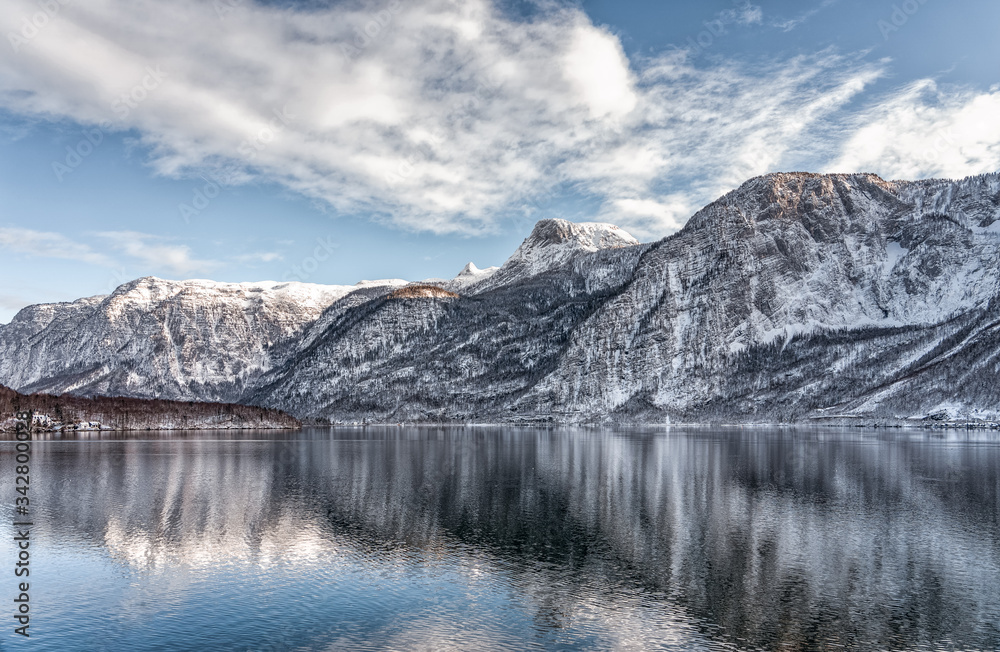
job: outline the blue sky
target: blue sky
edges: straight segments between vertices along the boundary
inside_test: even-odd
[[[874,171],[888,178],[956,177],[1000,169],[999,3],[985,0],[644,2],[639,0],[564,2],[393,0],[355,3],[151,0],[85,2],[9,0],[0,19],[5,39],[0,54],[0,323],[25,305],[106,293],[122,282],[144,275],[240,281],[273,279],[348,284],[364,279],[451,277],[471,260],[481,267],[501,264],[542,216],[615,222],[646,241],[675,232],[697,209],[749,177],[775,170]]]

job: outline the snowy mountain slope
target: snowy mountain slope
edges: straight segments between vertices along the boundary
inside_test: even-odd
[[[69,304],[36,305],[21,311],[9,325],[0,330],[0,378],[19,390],[207,400],[234,400],[263,373],[295,353],[309,348],[343,313],[408,285],[405,280],[363,281],[353,286],[322,286],[292,283],[225,284],[202,281],[178,282],[149,278],[123,285],[109,297],[96,297]],[[442,284],[442,288],[466,289],[491,277],[499,268],[479,270],[470,264],[453,280]],[[565,221],[566,231],[585,239],[579,249],[586,253],[597,251],[594,242],[601,243],[603,225],[580,229]],[[546,261],[535,260],[532,269],[535,274],[545,271]],[[565,262],[565,252],[551,263],[556,266]],[[623,238],[615,235],[608,241],[615,245]]]
[[[499,420],[502,409],[556,367],[574,329],[608,297],[616,278],[619,285],[625,282],[647,245],[603,250],[583,250],[571,261],[557,261],[552,267],[536,266],[537,274],[490,289],[473,288],[475,294],[395,298],[400,293],[363,297],[357,293],[337,303],[310,329],[308,345],[280,367],[270,370],[244,398],[246,402],[264,404],[280,403],[311,417],[351,422],[374,418],[399,421],[444,418]]]
[[[393,279],[384,281],[363,281],[352,287],[352,291],[347,293],[333,301],[303,333],[301,337],[294,343],[293,352],[299,352],[311,346],[317,337],[342,315],[353,308],[364,304],[374,299],[385,296],[398,288],[406,286],[408,282],[398,279]]]
[[[699,414],[704,403],[721,403],[747,379],[733,369],[741,356],[798,334],[828,331],[848,333],[864,327],[917,328],[938,323],[987,303],[998,294],[999,240],[987,230],[996,220],[995,175],[971,183],[979,201],[974,217],[981,230],[977,233],[949,215],[966,207],[938,201],[932,211],[913,198],[957,194],[963,183],[890,183],[871,175],[773,175],[754,179],[696,214],[684,229],[652,250],[627,287],[580,327],[559,368],[521,400],[517,411],[536,414],[554,405],[554,414],[628,412],[636,401],[677,419]],[[814,365],[811,377],[822,377],[829,370]],[[733,417],[747,413],[733,406]]]
[[[714,396],[674,415],[691,421],[710,421],[740,416],[742,421],[832,420],[842,422],[872,417],[925,419],[946,412],[948,418],[1000,421],[995,378],[999,371],[1000,338],[997,334],[997,302],[932,326],[876,327],[816,332],[754,348],[734,359],[724,386],[720,386]],[[635,396],[626,410],[662,415],[662,410],[646,397]]]
[[[949,328],[942,328],[942,335],[925,354],[891,376],[887,373],[884,382],[845,406],[851,414],[861,415],[874,413],[922,415],[939,419],[979,419],[1000,422],[1000,403],[997,399],[997,380],[1000,375],[1000,300],[994,299],[984,308],[965,315]]]
[[[19,389],[233,400],[287,410],[298,417],[337,422],[454,420],[479,421],[685,420],[776,421],[824,419],[937,417],[998,419],[1000,333],[1000,174],[959,180],[885,181],[871,174],[827,175],[792,173],[756,177],[698,212],[680,232],[657,243],[641,244],[615,226],[543,220],[502,267],[479,271],[470,265],[453,280],[411,284],[398,280],[335,287],[287,285],[212,287],[143,279],[118,289],[112,296],[26,309],[0,333],[0,382]]]
[[[84,298],[71,302],[32,305],[21,310],[9,324],[0,325],[0,369],[3,369],[4,361],[17,354],[17,350],[37,337],[43,330],[50,328],[54,331],[72,330],[73,324],[89,315],[106,297],[105,294],[92,297]]]
[[[453,279],[429,279],[420,282],[436,284],[448,290],[465,294],[476,294],[523,281],[533,276],[574,266],[579,263],[584,254],[592,254],[602,251],[635,246],[640,244],[634,237],[615,225],[603,223],[575,223],[560,219],[543,219],[535,225],[532,232],[502,266],[480,269],[471,262]]]
[[[146,277],[123,285],[108,296],[81,300],[70,304],[53,304],[24,308],[0,333],[0,381],[23,392],[43,391],[181,399],[224,400],[237,397],[248,379],[269,368],[297,342],[303,331],[331,302],[353,291],[354,287],[270,282],[235,284],[195,280],[178,282]]]

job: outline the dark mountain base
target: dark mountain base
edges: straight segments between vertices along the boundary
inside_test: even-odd
[[[33,430],[40,431],[116,430],[122,431],[186,429],[296,429],[302,426],[299,421],[281,411],[237,404],[152,400],[118,397],[100,397],[86,398],[68,395],[56,396],[45,394],[22,394],[0,385],[0,431],[14,431],[16,427],[15,415],[19,412],[33,412]]]

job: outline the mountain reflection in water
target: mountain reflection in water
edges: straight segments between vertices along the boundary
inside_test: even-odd
[[[1000,442],[987,434],[818,430],[537,430],[501,428],[370,428],[314,431],[233,441],[233,434],[179,433],[136,440],[101,437],[36,442],[32,463],[32,504],[36,506],[32,567],[34,617],[31,649],[312,650],[363,649],[826,649],[997,649],[1000,642]],[[11,650],[28,646],[4,635]],[[6,473],[3,494],[14,495]],[[2,564],[14,563],[7,545]],[[9,462],[13,446],[0,444]]]

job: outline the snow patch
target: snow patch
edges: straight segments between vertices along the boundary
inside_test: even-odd
[[[886,246],[886,258],[882,266],[883,275],[891,272],[902,258],[903,259],[910,251],[903,248],[899,242],[889,241]]]
[[[625,231],[615,225],[603,223],[575,223],[560,219],[547,219],[537,223],[531,234],[505,263],[502,269],[518,268],[519,276],[525,277],[535,275],[563,264],[581,252],[596,252],[600,250],[640,245],[639,241]]]

